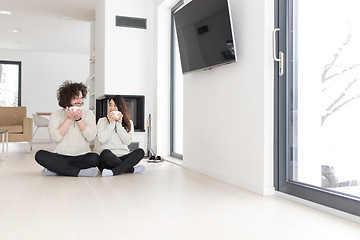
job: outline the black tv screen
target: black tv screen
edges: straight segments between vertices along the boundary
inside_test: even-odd
[[[182,72],[185,73],[201,69],[209,69],[215,66],[235,62],[236,60],[236,51],[234,41],[229,4],[227,0],[193,0],[174,13],[176,30],[180,54],[182,68]]]

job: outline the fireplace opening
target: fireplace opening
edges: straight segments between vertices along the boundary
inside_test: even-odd
[[[128,113],[130,117],[134,124],[134,131],[137,132],[145,132],[145,100],[145,96],[141,95],[119,95],[123,97],[127,106]],[[96,100],[96,121],[97,123],[100,118],[107,116],[108,112],[108,103],[109,99],[117,95],[105,95],[103,99],[100,99]]]

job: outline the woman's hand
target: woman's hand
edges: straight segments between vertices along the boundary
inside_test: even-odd
[[[115,121],[117,121],[121,122],[123,117],[123,114],[119,111],[114,111],[110,113]]]
[[[114,116],[115,115],[110,112],[107,116],[107,117],[111,124],[115,119]]]

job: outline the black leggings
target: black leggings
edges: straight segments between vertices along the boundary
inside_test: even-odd
[[[100,155],[100,162],[98,167],[101,172],[104,169],[111,169],[114,175],[118,175],[124,173],[133,173],[134,171],[134,166],[139,163],[142,158],[143,158],[145,153],[144,152],[141,148],[139,148],[128,154],[120,157],[118,157],[108,149],[103,150]]]
[[[97,167],[99,163],[99,155],[95,153],[88,153],[83,155],[73,156],[63,155],[43,150],[39,150],[35,155],[35,159],[39,164],[47,169],[60,175],[69,176],[78,176],[81,169],[86,169],[92,167]]]

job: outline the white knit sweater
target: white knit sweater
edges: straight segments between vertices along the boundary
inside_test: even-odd
[[[101,144],[99,151],[100,154],[103,149],[108,149],[114,153],[115,155],[119,157],[129,153],[130,152],[128,146],[132,141],[134,133],[134,126],[132,121],[130,120],[131,125],[131,129],[128,133],[119,121],[114,121],[110,124],[106,117],[99,119],[97,124],[98,134],[98,138]]]
[[[49,133],[53,141],[57,143],[56,145],[55,152],[60,154],[73,156],[80,155],[87,153],[91,151],[89,145],[90,141],[94,140],[97,132],[96,125],[95,117],[92,111],[86,109],[82,109],[83,114],[82,119],[87,125],[86,129],[82,133],[77,123],[73,119],[65,136],[61,135],[58,129],[58,127],[62,125],[66,118],[66,109],[61,109],[51,114],[48,127]]]

